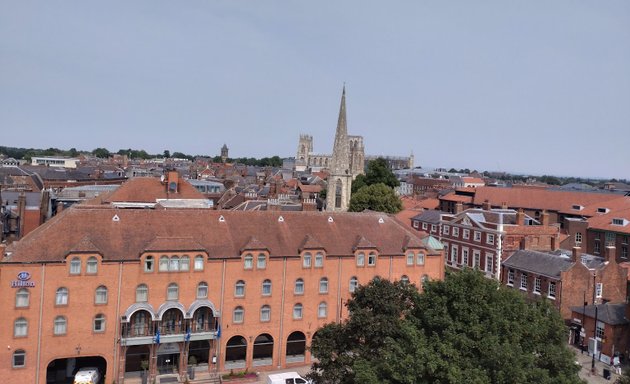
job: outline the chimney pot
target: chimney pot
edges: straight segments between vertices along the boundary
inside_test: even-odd
[[[579,247],[574,247],[572,248],[571,261],[573,262],[577,262],[578,258],[579,257],[581,252],[581,248]]]
[[[615,260],[615,246],[606,246],[605,249],[605,261],[609,262],[607,261]]]

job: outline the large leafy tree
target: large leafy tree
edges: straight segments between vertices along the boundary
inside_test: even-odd
[[[351,196],[349,207],[349,211],[354,212],[360,212],[366,210],[370,210],[389,213],[398,213],[402,208],[402,203],[400,199],[391,188],[381,183],[372,185],[365,186]]]
[[[317,383],[476,383],[483,384],[498,383],[581,383],[577,375],[579,367],[575,365],[573,352],[567,348],[565,338],[566,330],[558,312],[545,301],[529,303],[518,292],[500,287],[497,282],[487,279],[479,272],[467,270],[448,275],[444,281],[426,282],[422,294],[416,294],[414,286],[401,283],[391,283],[378,279],[358,289],[348,304],[349,318],[344,323],[327,325],[318,332],[312,343],[312,354],[320,361],[314,364],[310,376]]]
[[[352,193],[356,192],[363,187],[380,183],[382,183],[392,188],[399,186],[401,184],[389,167],[385,159],[381,158],[377,158],[377,159],[369,161],[365,174],[361,174],[356,177],[352,184]]]

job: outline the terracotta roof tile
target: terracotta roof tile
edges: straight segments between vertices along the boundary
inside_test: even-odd
[[[90,240],[89,236],[84,236],[77,244],[70,248],[69,253],[101,253],[99,248]]]
[[[241,249],[241,252],[252,250],[267,250],[268,248],[260,241],[256,238],[252,236],[251,236],[245,244]]]
[[[374,244],[361,235],[358,235],[355,243],[353,248],[354,250],[361,249],[371,249],[376,248]]]
[[[204,247],[202,246],[196,241],[191,237],[157,237],[147,245],[143,250],[149,252],[172,251],[176,252],[181,251],[203,251]]]
[[[324,249],[324,246],[316,239],[312,236],[312,235],[308,234],[304,237],[304,239],[302,243],[298,249],[301,253],[302,250],[311,249]]]
[[[180,178],[178,182],[179,191],[175,193],[167,193],[166,185],[162,184],[160,179],[152,177],[138,177],[129,180],[121,185],[121,186],[109,195],[103,198],[103,203],[124,202],[132,202],[155,203],[157,199],[205,199],[205,196],[185,180]]]

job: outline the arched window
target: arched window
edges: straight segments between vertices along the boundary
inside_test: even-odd
[[[160,258],[159,265],[159,271],[164,272],[168,271],[169,265],[169,260],[168,256],[164,255],[163,254]]]
[[[319,293],[325,294],[323,293],[328,293],[328,279],[325,277],[324,277],[320,279],[319,284]]]
[[[261,307],[260,314],[260,321],[262,322],[266,322],[270,321],[271,309],[269,305],[264,305]]]
[[[272,284],[271,280],[267,279],[265,279],[262,284],[262,294],[263,296],[267,296],[271,295],[272,289]]]
[[[178,300],[178,285],[175,283],[171,283],[167,288],[167,300]]]
[[[179,262],[180,260],[178,256],[172,256],[170,259],[169,271],[179,271],[180,264]]]
[[[17,349],[13,354],[13,360],[12,365],[14,368],[18,368],[26,366],[25,365],[25,360],[26,352],[22,349]]]
[[[235,308],[233,314],[233,322],[236,323],[243,323],[244,319],[244,311],[243,307],[239,306]]]
[[[200,282],[197,287],[197,299],[203,299],[208,297],[208,284],[205,282]]]
[[[194,270],[199,271],[203,270],[204,268],[204,257],[201,255],[196,255],[194,259]]]
[[[357,266],[364,266],[365,264],[365,255],[363,252],[359,252],[357,255],[356,262]]]
[[[235,296],[238,297],[243,297],[245,294],[245,282],[242,280],[238,280],[235,285]]]
[[[246,254],[244,258],[244,269],[253,269],[253,255],[251,254]]]
[[[136,291],[136,302],[140,303],[141,302],[147,302],[148,300],[148,286],[145,284],[141,284],[137,286]]]
[[[67,321],[65,317],[61,316],[57,316],[54,320],[54,334],[57,335],[62,335],[66,334],[67,330]]]
[[[314,266],[317,268],[319,268],[323,267],[324,256],[323,253],[319,252],[317,252],[315,256],[315,262]]]
[[[58,305],[67,305],[68,303],[68,289],[64,287],[62,287],[57,289],[56,294],[55,304]]]
[[[295,282],[294,293],[298,295],[300,295],[304,294],[304,280],[300,278],[298,278]]]
[[[266,255],[262,253],[260,253],[257,258],[257,269],[265,269],[266,267]]]
[[[76,257],[75,257],[71,260],[70,265],[70,274],[80,274],[81,272],[81,262],[80,258]]]
[[[106,304],[108,300],[108,291],[106,287],[104,286],[100,286],[96,289],[95,296],[95,303],[98,304]]]
[[[190,259],[188,255],[183,255],[180,261],[180,271],[188,271],[190,268]]]
[[[28,332],[28,323],[26,319],[22,317],[17,319],[16,319],[14,323],[14,336],[17,337],[26,337]]]
[[[150,255],[146,257],[144,265],[144,271],[147,272],[153,272],[154,264],[154,260],[153,256]]]
[[[409,283],[409,279],[407,275],[402,275],[400,281],[405,284],[408,284]]]
[[[93,327],[93,331],[96,332],[104,332],[105,330],[105,318],[104,314],[97,314],[94,319]]]
[[[349,285],[349,292],[354,293],[358,286],[358,279],[354,276],[352,277],[351,277]]]
[[[370,252],[368,256],[368,265],[370,266],[374,266],[376,263],[376,253],[374,252]]]
[[[301,303],[298,303],[294,305],[293,310],[293,318],[296,319],[302,319],[303,315],[303,307]]]
[[[414,264],[414,253],[410,251],[408,251],[406,257],[406,264],[409,266]]]
[[[326,318],[327,316],[327,306],[326,302],[321,302],[318,307],[318,318]]]
[[[425,261],[425,254],[423,253],[418,253],[417,256],[417,265],[424,265]]]
[[[27,307],[29,306],[29,302],[30,294],[27,288],[20,288],[16,293],[16,297],[15,306],[18,307]]]
[[[92,256],[87,259],[86,266],[86,273],[91,274],[96,274],[97,272],[98,266],[98,262],[96,257]]]
[[[306,268],[310,268],[311,266],[311,253],[307,252],[303,254],[303,267]]]

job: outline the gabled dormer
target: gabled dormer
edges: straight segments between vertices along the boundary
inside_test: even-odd
[[[240,254],[243,261],[243,266],[245,270],[249,270],[258,269],[266,269],[267,263],[269,256],[269,250],[267,246],[260,241],[254,236],[250,236],[248,240],[240,250]],[[256,263],[253,261],[256,260]]]
[[[359,235],[357,238],[353,247],[354,256],[355,256],[356,265],[360,267],[369,266],[371,267],[376,265],[376,261],[378,256],[378,250],[376,246],[363,236]]]
[[[303,240],[298,250],[302,261],[303,268],[310,268],[314,266],[316,268],[323,268],[324,262],[326,252],[324,246],[315,238],[311,235],[307,234]]]

